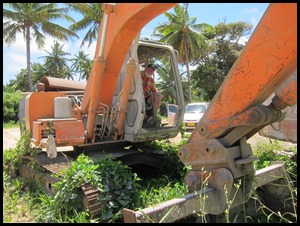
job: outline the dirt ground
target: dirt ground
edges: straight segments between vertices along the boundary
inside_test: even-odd
[[[20,129],[18,128],[10,128],[8,129],[3,129],[3,150],[5,150],[9,148],[13,148],[15,147],[17,142],[20,137]],[[256,134],[247,141],[249,143],[253,146],[259,143],[263,142],[267,142],[273,139],[263,137],[258,134]],[[169,140],[173,143],[179,142],[181,141],[181,137],[180,133],[174,138],[173,138]],[[297,145],[287,142],[282,142],[281,140],[281,146],[282,144],[284,148],[292,147],[290,146]]]
[[[3,150],[5,150],[9,148],[15,148],[17,142],[20,137],[20,129],[18,128],[11,128],[7,129],[3,129]]]

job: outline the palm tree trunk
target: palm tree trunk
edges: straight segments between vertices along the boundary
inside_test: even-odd
[[[187,43],[185,43],[185,63],[187,71],[188,85],[188,93],[189,98],[188,102],[190,103],[192,102],[192,98],[191,85],[192,85],[191,82],[190,76],[189,63],[188,52]]]
[[[32,80],[31,76],[30,61],[30,28],[28,25],[26,28],[26,43],[27,59],[27,64],[28,78],[29,88],[29,92],[32,92],[33,90]]]
[[[189,62],[187,59],[185,63],[187,71],[188,84],[188,88],[189,100],[188,100],[190,104],[192,101],[192,96],[191,87],[192,83],[191,85],[190,73],[189,66]]]

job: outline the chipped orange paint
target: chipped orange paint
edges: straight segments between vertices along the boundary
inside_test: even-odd
[[[25,102],[26,108],[25,106],[26,112],[25,111],[26,118],[26,128],[27,130],[31,130],[33,126],[33,122],[37,120],[37,119],[50,118],[54,118],[54,98],[57,97],[61,97],[65,96],[65,93],[61,92],[34,92],[26,96]]]
[[[96,110],[100,102],[106,105],[111,106],[118,78],[127,53],[130,45],[134,39],[145,25],[154,18],[162,13],[175,6],[178,3],[137,3],[133,4],[117,4],[109,15],[106,38],[105,37],[104,56],[97,56],[100,48],[101,36],[105,20],[102,20],[99,31],[97,46],[95,53],[95,63],[98,60],[103,63],[94,64],[88,80],[82,103],[82,108],[83,114],[88,114],[87,130],[88,130],[87,136],[91,138],[92,125],[94,125]],[[110,8],[106,11],[110,12]]]
[[[44,138],[42,136],[42,132],[43,130],[47,130],[49,129],[47,124],[50,120],[52,124],[53,122],[53,127],[55,130],[54,138],[55,136],[55,142],[57,146],[72,146],[84,144],[85,137],[84,136],[84,131],[83,124],[81,120],[73,119],[40,119],[40,120],[33,122],[32,135],[32,141],[36,144],[34,145],[39,145],[40,141]]]
[[[32,131],[32,140],[37,146],[42,138],[41,130],[47,130],[47,121],[53,122],[56,131],[55,138],[56,142],[59,146],[66,145],[70,146],[82,144],[84,143],[84,131],[83,124],[82,120],[78,120],[78,115],[73,110],[73,116],[77,116],[76,118],[66,119],[54,119],[54,97],[63,97],[67,95],[63,92],[35,92],[28,95],[25,100],[26,110],[26,129]]]
[[[106,40],[104,51],[104,57],[106,64],[103,74],[99,81],[100,85],[98,96],[99,96],[98,100],[107,105],[111,105],[117,81],[126,55],[130,45],[142,28],[150,21],[157,16],[178,4],[176,3],[137,3],[133,4],[117,4],[115,8],[115,12],[110,13],[108,25],[107,29]],[[86,91],[84,95],[82,108],[84,114],[87,113],[89,102],[91,95],[92,82],[95,75],[91,73],[86,87]],[[103,25],[102,23],[99,30],[98,43],[100,43]],[[99,47],[96,48],[96,53],[99,52]]]

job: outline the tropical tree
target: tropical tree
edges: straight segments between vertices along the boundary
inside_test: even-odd
[[[33,84],[36,80],[36,82],[40,80],[43,76],[47,76],[47,72],[48,73],[45,67],[45,66],[40,63],[35,63],[35,62],[31,64],[32,72]]]
[[[61,44],[56,41],[54,41],[54,45],[52,47],[51,45],[52,52],[48,52],[47,50],[43,50],[48,53],[48,54],[49,55],[40,57],[41,58],[45,58],[45,63],[44,65],[48,76],[62,78],[66,78],[66,74],[64,73],[68,66],[67,62],[70,60],[64,56],[68,55],[72,55],[71,54],[66,52],[62,49],[64,45],[59,45]]]
[[[64,19],[68,21],[73,23],[74,19],[67,14],[69,8],[59,8],[56,3],[4,3],[5,8],[3,8],[3,39],[9,46],[16,41],[16,36],[18,33],[22,33],[26,42],[27,64],[29,91],[33,91],[33,87],[31,75],[30,63],[30,50],[31,40],[34,38],[38,48],[42,48],[45,44],[46,36],[47,35],[54,37],[60,40],[67,40],[72,37],[78,37],[75,32],[69,29],[64,27],[57,23],[51,21],[59,19]]]
[[[163,101],[167,103],[171,103],[176,104],[176,88],[174,79],[174,75],[172,73],[171,64],[165,61],[163,65],[164,66],[158,65],[156,63],[157,68],[157,72],[159,75],[159,77],[157,81],[156,86],[160,91],[163,96],[164,96]],[[184,93],[184,99],[186,103],[188,100],[188,93],[186,92],[185,91],[188,91],[187,82],[183,80],[183,75],[187,72],[184,72],[179,75],[182,79],[182,87],[184,91]]]
[[[210,33],[204,34],[214,39],[210,47],[209,51],[206,52],[206,56],[199,61],[194,61],[194,65],[198,65],[196,69],[192,73],[192,81],[197,87],[197,95],[202,97],[205,101],[211,101],[226,76],[237,59],[241,53],[246,43],[241,42],[241,37],[245,37],[245,36],[250,34],[253,25],[243,22],[237,22],[226,24],[224,20],[224,22],[217,24],[214,28],[214,33]]]
[[[162,67],[158,66],[157,71],[159,75],[159,78],[156,83],[156,86],[160,91],[164,98],[163,97],[164,102],[176,104],[176,98],[175,81],[174,81],[170,64],[166,65],[165,63],[164,67]]]
[[[91,69],[92,69],[93,61],[94,60],[90,60],[88,57],[85,62],[84,60],[84,62],[82,74],[82,79],[85,79],[87,81],[89,77]]]
[[[3,123],[7,123],[12,121],[15,123],[19,121],[18,113],[19,111],[19,103],[23,96],[22,95],[20,91],[12,92],[10,91],[12,90],[7,90],[11,92],[3,92]]]
[[[185,66],[187,70],[189,101],[190,103],[192,100],[191,82],[189,65],[192,60],[196,58],[197,59],[201,57],[201,49],[206,45],[205,41],[205,37],[201,35],[201,32],[207,30],[214,28],[206,23],[196,24],[196,17],[190,17],[188,13],[188,3],[184,3],[183,6],[179,5],[175,6],[174,9],[175,14],[167,12],[163,14],[167,17],[168,21],[163,23],[156,27],[152,35],[160,38],[159,41],[171,44],[179,53],[179,62]]]
[[[230,69],[232,65],[240,54],[244,46],[244,42],[241,42],[241,38],[251,34],[252,24],[247,23],[243,22],[235,22],[226,24],[226,18],[224,21],[218,24],[214,27],[215,35],[215,41],[217,44],[216,58],[217,56],[223,64],[224,74],[227,74]]]
[[[81,46],[82,47],[86,41],[87,43],[88,41],[88,47],[90,46],[93,41],[97,39],[101,21],[103,15],[103,11],[101,8],[101,3],[64,3],[67,4],[70,8],[70,9],[75,11],[83,15],[83,18],[80,20],[71,25],[70,28],[71,29],[76,32],[88,28],[88,30],[82,41]]]
[[[74,80],[73,73],[73,72],[69,66],[68,66],[64,68],[64,72],[65,78],[67,78],[68,80],[72,79],[70,80]]]
[[[27,76],[28,74],[27,69],[21,69],[21,71],[16,74],[18,75],[15,75],[16,79],[11,79],[7,85],[7,87],[11,87],[13,91],[14,92],[18,90],[24,92],[28,91],[28,81]]]
[[[79,82],[81,78],[83,79],[87,79],[90,71],[91,69],[90,65],[91,65],[90,60],[88,57],[89,54],[85,54],[83,50],[82,50],[80,51],[79,51],[78,55],[75,55],[75,58],[69,59],[74,63],[71,65],[71,69],[74,71],[79,73]]]

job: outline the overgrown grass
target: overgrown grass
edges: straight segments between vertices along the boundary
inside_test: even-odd
[[[60,181],[52,185],[59,190],[53,197],[42,190],[35,187],[26,181],[17,177],[9,170],[10,166],[17,167],[20,163],[19,156],[25,153],[24,149],[33,154],[38,151],[29,147],[28,139],[29,135],[25,133],[21,135],[21,139],[17,143],[16,148],[5,151],[3,157],[3,220],[5,223],[20,222],[35,222],[44,223],[48,222],[65,223],[123,223],[122,214],[122,208],[140,209],[175,198],[181,197],[187,194],[187,189],[183,182],[184,177],[190,169],[182,164],[177,155],[178,147],[182,144],[186,143],[188,136],[185,136],[183,140],[178,144],[172,144],[168,141],[158,141],[148,143],[166,153],[162,162],[164,170],[160,172],[155,176],[151,178],[141,178],[140,175],[133,173],[131,168],[125,166],[118,161],[110,157],[102,161],[95,162],[86,156],[82,155],[76,160],[68,170],[63,172],[59,175]],[[255,163],[256,169],[268,166],[273,161],[284,161],[288,172],[295,183],[297,182],[297,163],[288,156],[280,155],[273,150],[279,151],[282,149],[276,141],[270,144],[264,144],[254,147],[254,153],[260,158]],[[88,182],[94,185],[101,191],[102,209],[100,216],[92,217],[81,206],[77,188],[84,182]],[[273,222],[273,218],[278,222],[288,222],[285,213],[274,213],[271,211],[265,211],[266,214],[261,219],[255,220],[245,215],[246,222]],[[229,210],[226,218],[226,222],[235,222],[235,217],[229,217]],[[297,205],[297,186],[293,192],[295,205]],[[260,209],[265,210],[264,204],[260,203]],[[295,213],[291,213],[292,217],[291,223],[295,218]],[[296,153],[297,147],[290,151]]]
[[[3,223],[25,223],[34,222],[39,213],[40,209],[35,207],[36,196],[43,191],[36,189],[29,189],[29,187],[25,185],[24,180],[19,178],[11,178],[8,173],[4,171],[3,174]]]
[[[3,123],[3,129],[14,128],[18,128],[19,126],[19,122],[11,121],[7,122],[9,123]]]

